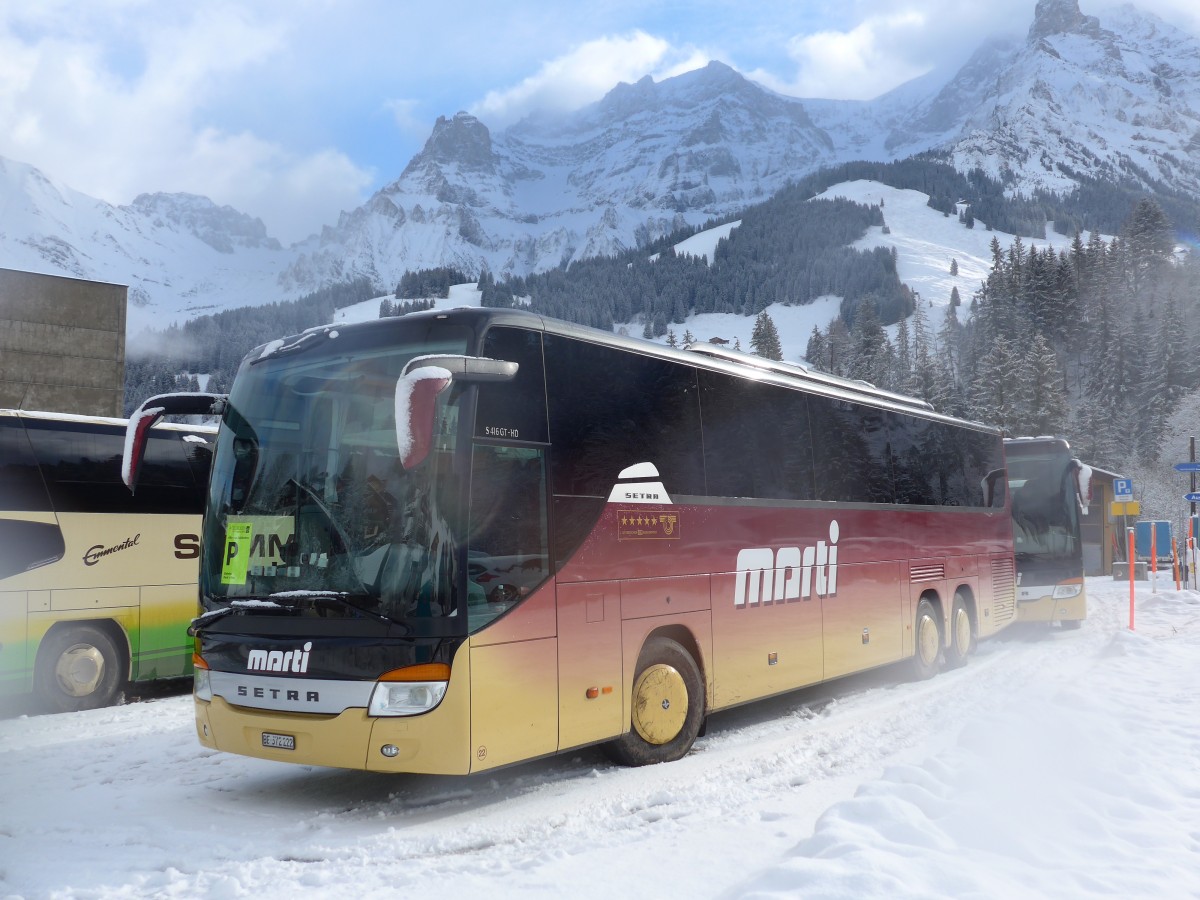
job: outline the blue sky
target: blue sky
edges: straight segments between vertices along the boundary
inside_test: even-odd
[[[194,192],[263,219],[270,233],[287,243],[319,230],[393,180],[423,144],[436,117],[467,109],[496,130],[537,108],[572,109],[596,100],[619,81],[668,77],[718,58],[770,88],[797,97],[870,98],[935,67],[958,65],[989,34],[1007,30],[1024,33],[1032,20],[1036,0],[758,0],[754,3],[719,0],[591,0],[585,6],[549,0],[510,0],[502,4],[462,0],[192,0],[0,0],[0,156],[34,165],[56,182],[113,203],[129,203],[139,192]],[[1198,35],[1200,15],[1193,0],[1137,0],[1138,5]],[[1082,0],[1085,14],[1098,9]]]

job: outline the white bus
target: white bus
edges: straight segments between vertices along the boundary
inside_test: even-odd
[[[121,480],[121,465],[126,419],[0,409],[0,695],[36,694],[40,706],[53,711],[70,711],[113,704],[128,682],[188,676],[192,673],[192,641],[185,631],[196,613],[200,527],[215,427],[159,425],[152,432],[142,478],[155,487],[131,496]]]

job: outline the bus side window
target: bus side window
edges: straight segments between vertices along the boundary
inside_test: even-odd
[[[814,500],[812,441],[809,429],[807,396],[799,391],[740,379],[721,373],[702,371],[700,377],[707,493],[716,496],[795,500]],[[756,436],[752,444],[747,442],[750,435]]]
[[[0,510],[11,511],[40,512],[52,511],[53,507],[42,476],[21,422],[14,417],[0,417]]]
[[[0,510],[7,512],[51,512],[50,500],[20,420],[0,417]],[[4,518],[0,523],[0,579],[4,579],[61,559],[66,550],[61,530],[57,524]]]
[[[33,422],[28,429],[30,443],[41,467],[54,509],[59,512],[171,513],[183,511],[194,514],[203,510],[203,488],[197,484],[182,449],[179,431],[154,431],[148,441],[137,494],[132,496],[119,477],[125,430],[119,426],[86,422],[54,424],[52,428]]]

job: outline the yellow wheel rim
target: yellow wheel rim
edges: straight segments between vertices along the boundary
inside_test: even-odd
[[[676,738],[684,726],[688,711],[688,696],[686,684],[682,676],[674,667],[664,664],[656,664],[643,671],[634,685],[632,719],[634,728],[641,737],[650,744],[663,745]]]
[[[970,618],[965,609],[960,607],[956,610],[954,625],[957,648],[965,655],[970,646],[971,636],[971,625]]]
[[[939,649],[939,637],[937,625],[931,617],[925,616],[920,619],[918,638],[918,650],[923,664],[931,665],[936,661]]]

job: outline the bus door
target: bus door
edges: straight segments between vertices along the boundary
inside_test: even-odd
[[[555,752],[558,748],[558,657],[554,582],[549,577],[549,555],[546,504],[546,462],[544,448],[478,443],[473,446],[467,540],[467,604],[470,641],[472,772]]]

